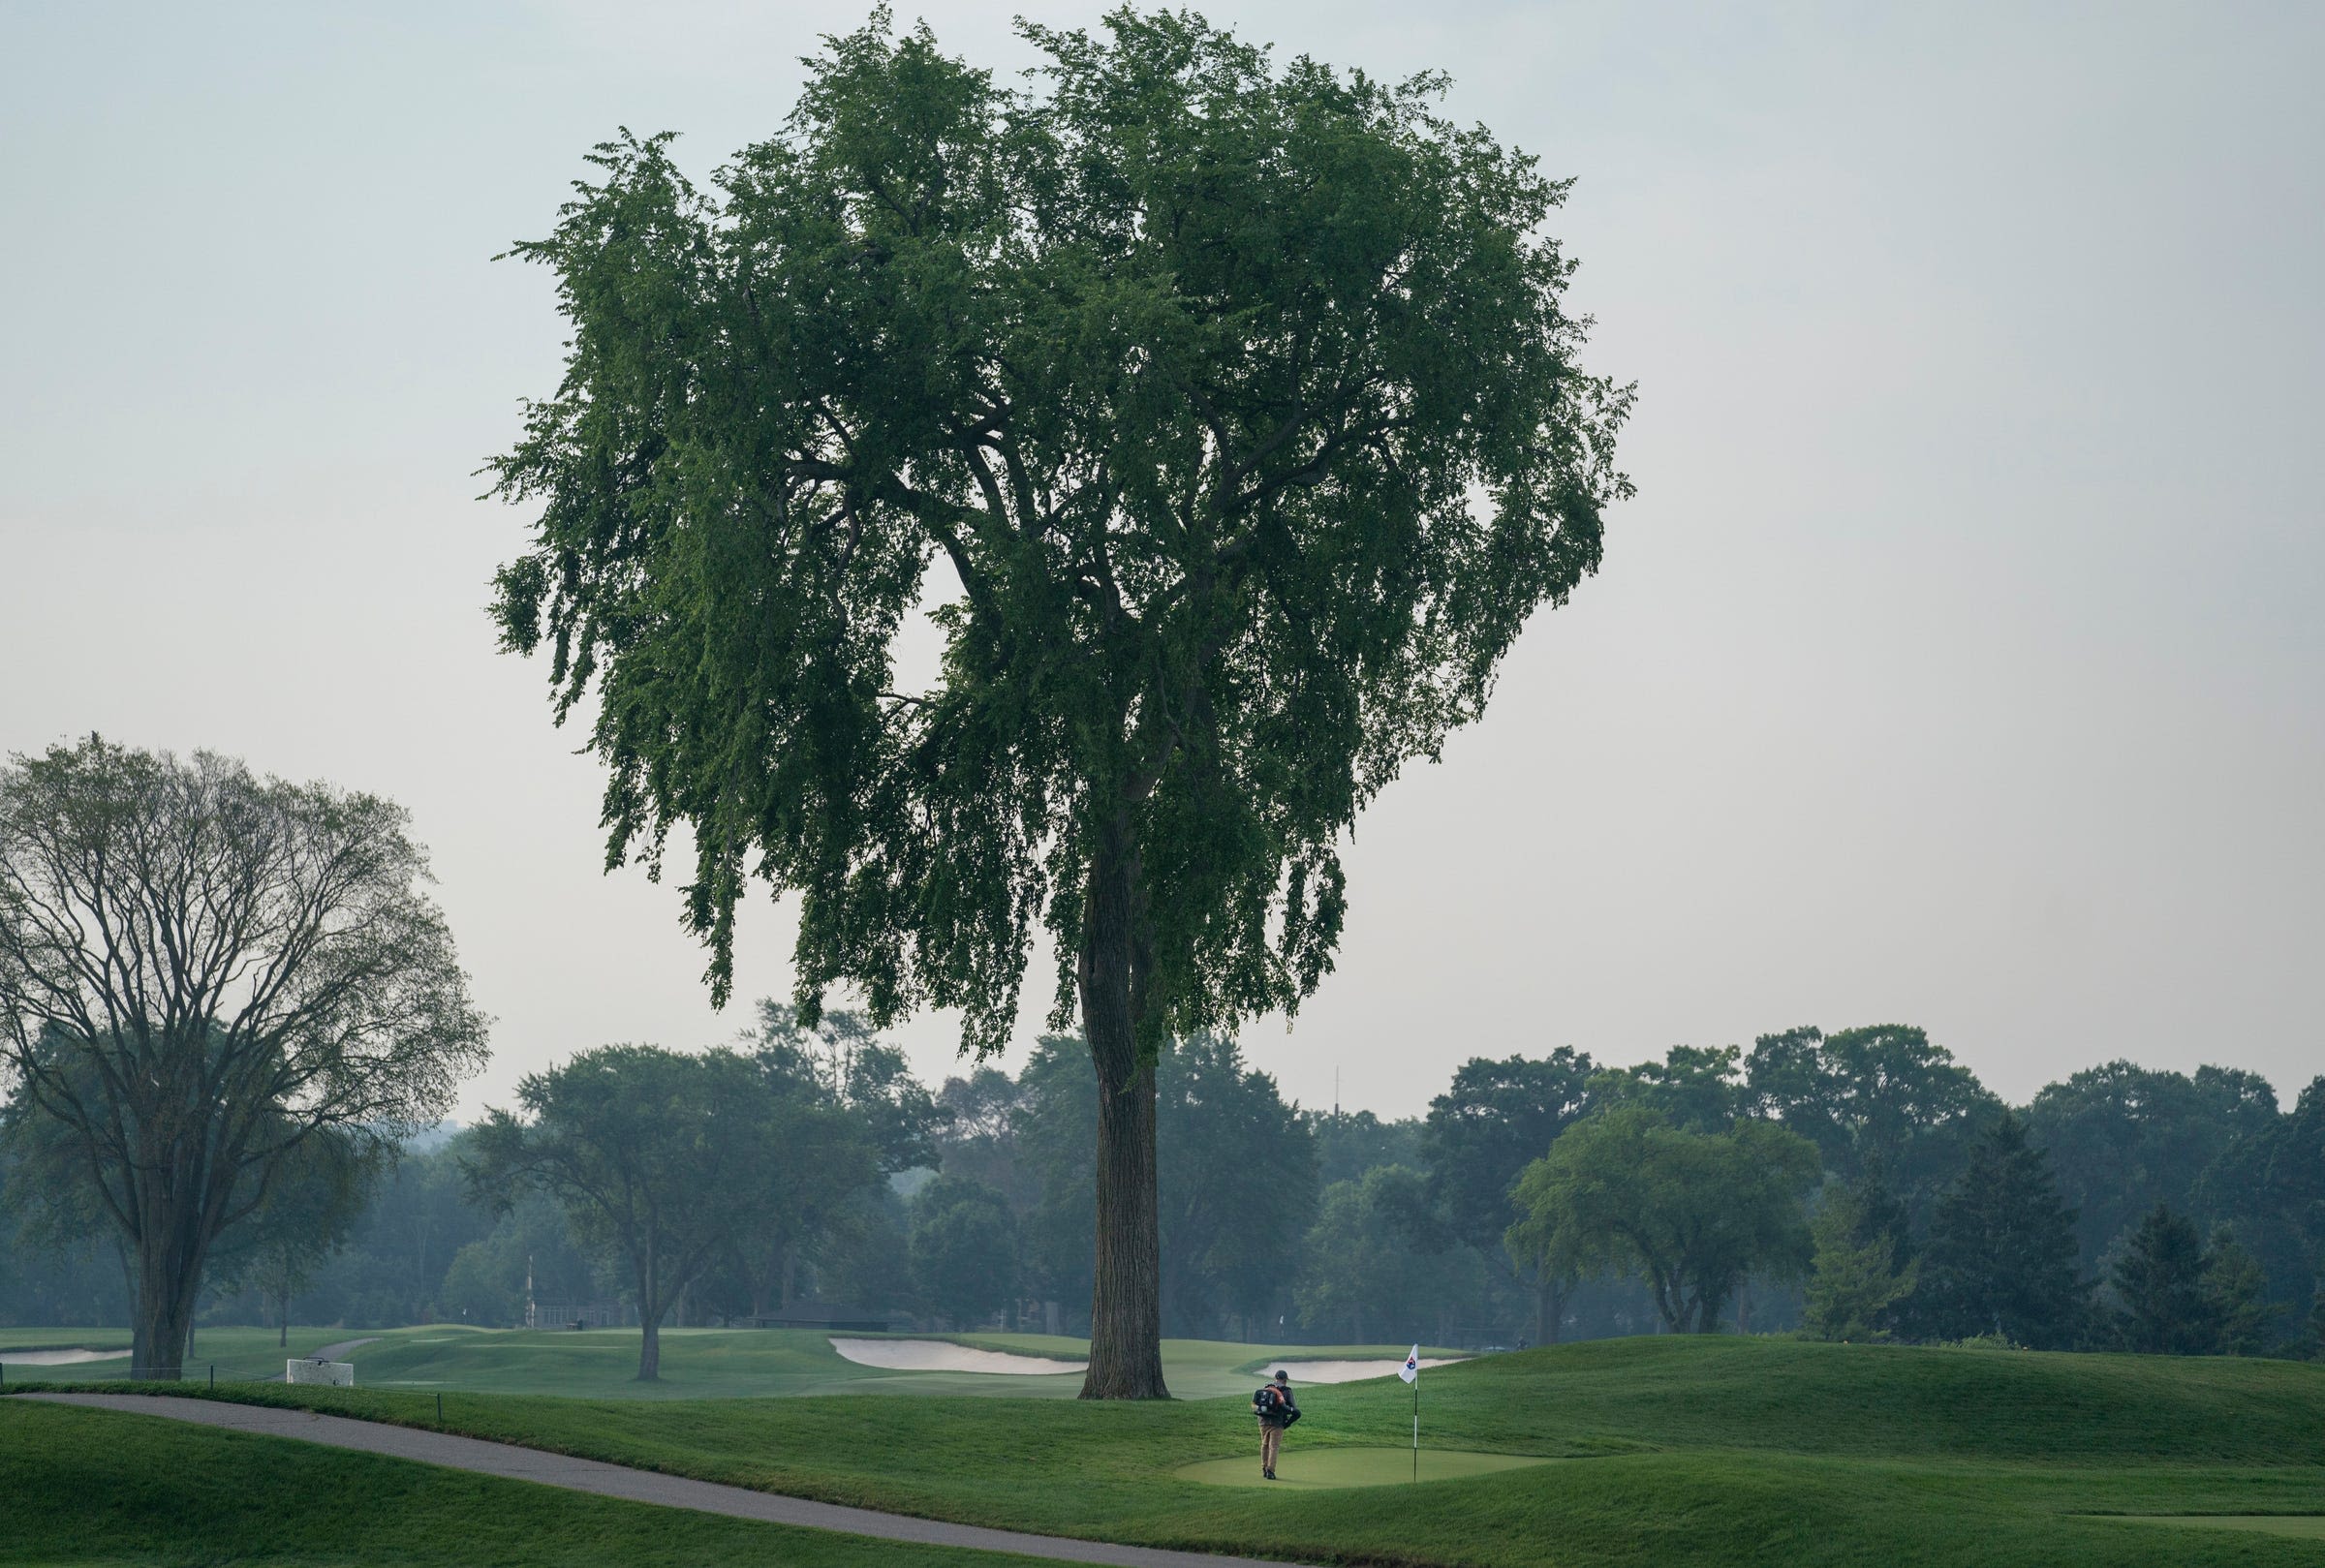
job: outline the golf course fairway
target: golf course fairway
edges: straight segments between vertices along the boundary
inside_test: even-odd
[[[1339,1448],[1301,1453],[1288,1444],[1279,1463],[1279,1479],[1270,1483],[1259,1474],[1256,1458],[1216,1459],[1183,1466],[1174,1473],[1181,1478],[1210,1485],[1315,1490],[1412,1484],[1416,1473],[1415,1456],[1410,1448]],[[1551,1462],[1549,1458],[1425,1449],[1418,1455],[1417,1479],[1424,1482],[1459,1479]]]
[[[587,1388],[612,1383],[615,1335],[391,1335],[354,1358],[403,1375],[475,1377],[425,1388],[178,1384],[170,1393],[383,1421],[830,1503],[1039,1534],[1297,1562],[1384,1563],[1422,1568],[2318,1568],[2325,1543],[2305,1534],[2325,1512],[2325,1364],[1839,1344],[1742,1336],[1657,1336],[1488,1355],[1422,1374],[1423,1486],[1410,1486],[1413,1391],[1392,1377],[1306,1389],[1273,1486],[1258,1483],[1251,1347],[1176,1343],[1182,1366],[1207,1360],[1214,1397],[1116,1404],[1050,1396],[1055,1377],[976,1377],[976,1384],[1034,1386],[1032,1399],[948,1393],[975,1374],[884,1372],[845,1363],[824,1344],[706,1331],[666,1342],[677,1388],[589,1399],[497,1391],[487,1357],[507,1357],[506,1387],[602,1360]],[[564,1501],[503,1505],[500,1486],[434,1500],[423,1468],[283,1467],[240,1432],[174,1432],[138,1414],[56,1409],[0,1396],[0,1497],[55,1499],[0,1529],[0,1568],[247,1561],[266,1568],[555,1562],[561,1568],[671,1568],[777,1560],[673,1510],[664,1535],[627,1511],[586,1515],[615,1532],[604,1551],[560,1526],[539,1544],[472,1528],[481,1515],[559,1521]],[[362,1488],[361,1530],[287,1493],[304,1479]],[[207,1477],[197,1501],[115,1484],[121,1474]],[[776,1398],[688,1397],[742,1372],[757,1386],[829,1389]],[[976,1337],[991,1348],[1063,1354],[1078,1343]],[[221,1521],[190,1553],[189,1519]],[[861,1548],[816,1542],[830,1562]]]

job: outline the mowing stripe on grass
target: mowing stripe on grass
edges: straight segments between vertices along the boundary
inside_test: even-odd
[[[2312,1515],[2085,1515],[2076,1517],[2185,1527],[2252,1531],[2307,1539],[2325,1540],[2325,1516]]]
[[[279,1407],[243,1405],[168,1396],[40,1393],[16,1398],[178,1420],[264,1435],[297,1439],[596,1494],[739,1518],[933,1546],[957,1547],[1120,1568],[1230,1568],[1262,1560],[1081,1540],[939,1522],[797,1498],[450,1434]]]

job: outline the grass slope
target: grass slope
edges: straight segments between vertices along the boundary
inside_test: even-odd
[[[812,1568],[1001,1568],[1030,1559],[866,1540],[597,1497],[303,1443],[16,1400],[0,1400],[1,1565],[130,1564],[194,1568],[227,1562],[446,1568],[487,1562],[505,1568],[689,1568],[707,1563]]]
[[[673,1402],[449,1397],[446,1425],[469,1433],[843,1502],[1038,1531],[1306,1558],[1442,1564],[2014,1564],[2317,1563],[2315,1544],[2249,1532],[2166,1528],[2094,1514],[2325,1514],[2325,1367],[2245,1361],[2068,1356],[1814,1344],[1727,1337],[1614,1340],[1503,1356],[1423,1374],[1424,1441],[1448,1448],[1580,1460],[1430,1485],[1301,1492],[1199,1486],[1173,1474],[1183,1464],[1253,1452],[1252,1422],[1239,1397],[1146,1406],[1048,1400],[808,1399]],[[1287,1443],[1284,1470],[1323,1448],[1393,1446],[1409,1439],[1410,1391],[1389,1380],[1303,1390],[1307,1418]],[[433,1426],[433,1399],[383,1390],[295,1391],[276,1387],[243,1396]]]

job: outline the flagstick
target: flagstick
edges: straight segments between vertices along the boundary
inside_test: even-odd
[[[1419,1399],[1417,1370],[1413,1382],[1413,1443],[1412,1483],[1417,1485],[1418,1429],[1418,1407]]]

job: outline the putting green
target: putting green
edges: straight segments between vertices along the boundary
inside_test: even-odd
[[[2325,1540],[2325,1515],[2196,1515],[2177,1516],[2155,1515],[2089,1516],[2119,1519],[2148,1523],[2258,1531],[2300,1538]]]
[[[1271,1484],[1259,1474],[1257,1453],[1233,1459],[1207,1460],[1184,1466],[1174,1472],[1181,1478],[1211,1485],[1266,1487],[1317,1490],[1411,1483],[1414,1477],[1414,1456],[1409,1448],[1337,1448],[1303,1451],[1289,1443],[1279,1461],[1279,1479]],[[1461,1478],[1553,1462],[1548,1458],[1424,1449],[1418,1459],[1418,1479],[1424,1482]]]

